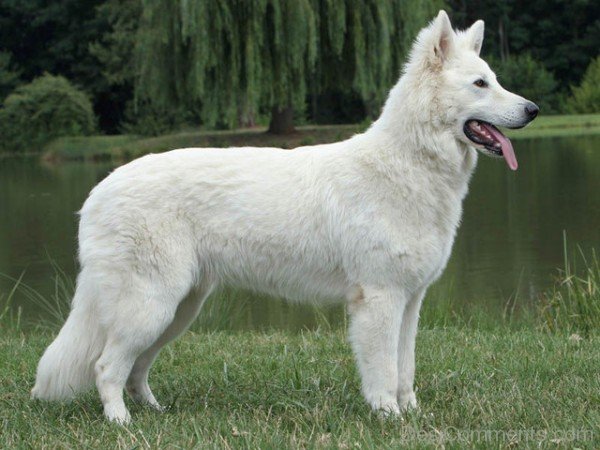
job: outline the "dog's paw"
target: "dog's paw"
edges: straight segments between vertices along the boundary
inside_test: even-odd
[[[401,411],[418,410],[419,409],[414,391],[411,391],[406,393],[398,395],[398,404]]]
[[[398,403],[395,398],[378,396],[374,399],[370,400],[369,403],[374,411],[380,414],[385,417],[397,417],[401,415],[401,410]]]
[[[107,419],[111,422],[115,423],[119,425],[127,425],[131,423],[131,416],[127,408],[123,405],[107,405],[104,409],[104,413]]]
[[[136,402],[140,404],[148,406],[159,412],[164,412],[166,409],[158,403],[151,390],[147,383],[139,384],[128,383],[126,386],[126,389],[130,397]]]

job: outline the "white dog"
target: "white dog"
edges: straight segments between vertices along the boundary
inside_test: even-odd
[[[477,162],[477,149],[486,155],[503,156],[511,170],[518,167],[511,143],[495,126],[515,128],[524,126],[538,114],[537,105],[502,88],[486,63],[479,58],[485,25],[480,20],[464,32],[454,32],[444,11],[418,35],[401,79],[391,92],[379,119],[364,133],[343,142],[299,148],[292,151],[270,148],[184,149],[143,157],[119,168],[94,188],[81,211],[79,237],[81,270],[69,318],[40,361],[32,397],[44,399],[65,399],[96,383],[108,419],[126,424],[131,418],[122,398],[125,387],[133,399],[160,408],[147,382],[149,369],[161,348],[188,328],[215,285],[232,285],[297,300],[326,302],[330,299],[346,301],[351,318],[349,334],[361,376],[363,394],[371,407],[394,415],[417,404],[413,388],[415,366],[414,348],[420,304],[428,286],[440,276],[449,258],[469,180]]]

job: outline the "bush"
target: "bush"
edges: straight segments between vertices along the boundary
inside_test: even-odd
[[[92,134],[96,128],[96,122],[91,103],[87,96],[62,77],[46,74],[25,85],[17,87],[5,100],[3,106],[0,110],[0,134],[3,138],[0,142],[0,148],[11,151],[38,151],[53,138],[64,136],[76,136]]]
[[[543,114],[561,112],[565,108],[560,101],[561,98],[557,91],[558,84],[552,73],[546,69],[544,65],[539,61],[535,59],[528,53],[524,53],[516,56],[511,56],[504,61],[496,59],[490,58],[490,64],[495,70],[499,81],[504,88],[538,104]]]
[[[596,113],[600,112],[600,57],[597,58],[591,62],[583,76],[581,84],[577,87],[571,87],[572,95],[567,102],[568,111],[572,113]]]
[[[163,107],[144,101],[136,105],[135,102],[130,102],[127,106],[125,114],[125,121],[121,128],[122,133],[146,136],[159,136],[165,134],[175,132],[200,121],[193,112],[184,110],[183,108],[171,108]]]

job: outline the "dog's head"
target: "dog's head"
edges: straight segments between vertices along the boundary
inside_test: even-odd
[[[512,170],[517,170],[517,161],[510,140],[496,127],[515,128],[524,127],[537,116],[539,109],[536,104],[503,88],[486,62],[479,57],[483,41],[484,31],[484,22],[480,20],[476,22],[467,30],[455,32],[445,11],[440,11],[436,19],[419,34],[412,56],[421,67],[433,75],[436,107],[444,123],[450,126],[456,139],[474,147],[488,156],[503,157]]]

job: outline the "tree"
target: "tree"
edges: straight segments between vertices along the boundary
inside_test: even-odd
[[[553,73],[559,83],[559,88],[565,90],[575,81],[580,80],[590,60],[597,56],[600,45],[600,2],[593,0],[566,1],[562,0],[532,0],[524,2],[489,0],[446,0],[453,11],[453,19],[458,26],[465,27],[478,19],[484,19],[486,23],[486,38],[484,42],[484,53],[505,59],[511,55],[529,53],[535,59],[542,62],[548,71]]]
[[[102,0],[92,0],[88,2],[82,2],[78,0],[65,0],[58,2],[50,2],[43,0],[0,0],[0,49],[9,51],[12,55],[12,60],[21,71],[23,79],[29,81],[47,72],[60,74],[75,81],[89,92],[96,91],[99,71],[97,61],[89,54],[88,47],[90,42],[105,29],[106,25],[96,20],[94,7],[102,2]]]
[[[579,86],[572,88],[572,95],[567,102],[567,106],[570,112],[575,113],[596,113],[600,112],[600,56],[591,62],[587,69]]]
[[[403,64],[414,39],[421,28],[427,24],[445,4],[440,0],[421,1],[417,0],[329,1],[317,0],[313,2],[316,11],[318,34],[318,57],[314,75],[316,91],[320,92],[340,89],[344,91],[357,93],[364,103],[368,116],[373,117],[377,114],[390,88],[398,78]]]
[[[293,130],[292,113],[303,111],[308,91],[319,92],[333,86],[358,93],[371,111],[382,103],[385,93],[398,76],[401,63],[417,30],[433,16],[442,1],[390,0],[186,0],[144,0],[142,18],[136,50],[138,73],[135,90],[138,101],[149,101],[164,105],[200,106],[202,121],[208,125],[235,126],[248,117],[263,111],[271,111],[270,131],[277,134]]]
[[[96,7],[106,0],[91,0],[83,2],[79,0],[48,1],[44,0],[0,0],[0,51],[11,52],[13,64],[20,69],[21,79],[25,82],[30,81],[46,72],[64,76],[91,95],[103,129],[114,130],[114,94],[101,73],[102,66],[89,50],[90,44],[109,29],[108,22],[96,14]]]
[[[20,72],[16,70],[11,62],[11,55],[6,52],[0,52],[0,102],[16,87],[19,82]]]
[[[112,85],[124,85],[133,83],[135,67],[133,63],[134,49],[136,41],[136,35],[139,25],[142,10],[141,0],[108,0],[97,7],[96,18],[109,24],[109,29],[96,40],[91,43],[89,49],[91,54],[97,58],[102,65],[101,71],[105,79]]]
[[[100,73],[106,84],[103,95],[112,106],[111,116],[114,122],[113,126],[121,128],[128,108],[133,98],[133,92],[135,75],[134,50],[136,43],[136,36],[140,21],[142,9],[141,0],[107,0],[96,8],[96,18],[98,22],[108,23],[108,29],[89,45],[89,53],[99,61],[101,69]]]
[[[186,105],[190,108],[201,103],[201,117],[207,125],[235,126],[242,115],[256,113],[259,106],[272,108],[273,116],[272,125],[275,132],[288,130],[290,109],[301,107],[306,91],[306,74],[313,65],[316,54],[316,33],[312,8],[308,0],[259,0],[253,1],[231,0],[221,1],[143,0],[143,15],[139,34],[136,59],[139,67],[139,77],[136,82],[136,95],[139,100],[148,100],[159,104]]]
[[[524,53],[519,55],[507,56],[504,60],[493,58],[488,58],[491,67],[495,70],[499,82],[508,90],[516,93],[538,104],[542,112],[546,114],[559,111],[563,106],[556,103],[555,92],[558,84],[552,73],[546,69],[544,65],[539,61],[535,60],[529,53]]]

